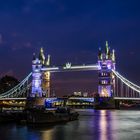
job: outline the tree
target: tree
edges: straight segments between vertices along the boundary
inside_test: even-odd
[[[19,82],[15,77],[6,75],[0,79],[0,94],[1,94],[11,89],[19,83]]]

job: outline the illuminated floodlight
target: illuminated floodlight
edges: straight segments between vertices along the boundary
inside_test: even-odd
[[[94,102],[94,98],[90,98],[80,97],[71,97],[68,99],[73,100],[81,100],[90,102]]]
[[[46,100],[44,101],[48,102],[52,102],[58,100],[57,98],[46,98]]]
[[[59,68],[57,67],[51,67],[49,68],[41,68],[42,71],[50,71],[59,70]]]
[[[111,64],[109,62],[107,65],[108,70],[109,69],[111,69]]]
[[[98,70],[101,70],[101,66],[99,64],[98,66]]]
[[[68,65],[68,66],[62,68],[65,69],[98,69],[98,65],[89,65],[85,66],[87,65],[77,66],[72,66]]]

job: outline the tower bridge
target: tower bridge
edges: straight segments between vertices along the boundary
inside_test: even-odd
[[[61,72],[80,71],[85,71],[94,70],[98,71],[99,75],[99,81],[98,92],[100,95],[101,96],[107,97],[111,97],[113,93],[113,84],[115,84],[115,81],[113,77],[112,70],[115,70],[115,51],[110,49],[107,42],[106,43],[106,47],[105,52],[102,52],[101,49],[99,49],[98,60],[97,64],[85,65],[87,64],[81,65],[72,65],[72,63],[66,63],[66,65],[57,67],[51,67],[50,64],[50,56],[49,54],[46,60],[43,49],[41,48],[39,55],[39,57],[37,57],[34,55],[32,63],[32,91],[30,96],[33,97],[37,96],[40,97],[50,97],[50,77],[52,72]]]
[[[51,96],[51,88],[50,90],[51,80],[50,82],[51,73],[60,72],[82,71],[91,71],[96,70],[98,73],[98,93],[100,98],[106,97],[110,98],[114,98],[114,100],[140,100],[140,87],[127,79],[123,76],[117,71],[116,70],[116,60],[115,51],[110,48],[108,44],[108,42],[106,42],[105,47],[105,51],[102,51],[99,47],[97,64],[93,64],[87,65],[86,64],[80,65],[73,65],[73,64],[69,62],[62,66],[51,66],[51,57],[49,54],[46,58],[43,48],[40,49],[39,56],[37,57],[34,53],[32,63],[32,72],[22,81],[16,86],[12,89],[4,93],[0,94],[0,100],[4,99],[15,98],[38,97],[43,98],[41,97],[50,98]],[[31,82],[29,82],[30,80],[31,78]],[[26,94],[27,92],[28,90],[28,94]]]

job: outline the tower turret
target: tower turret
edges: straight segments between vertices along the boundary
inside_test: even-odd
[[[39,55],[39,59],[44,66],[45,63],[45,57],[43,48],[41,47]]]
[[[108,55],[108,59],[111,59],[111,50],[109,46]]]
[[[98,55],[98,60],[102,60],[103,59],[102,52],[101,48],[99,48]]]
[[[108,41],[106,41],[106,45],[104,46],[106,46],[105,51],[105,56],[107,60],[109,56],[108,57],[109,53],[109,50]]]
[[[50,64],[50,60],[51,56],[49,54],[47,58],[45,61],[45,66],[49,66]]]
[[[114,63],[116,58],[115,57],[115,50],[113,48],[112,53],[112,60]]]

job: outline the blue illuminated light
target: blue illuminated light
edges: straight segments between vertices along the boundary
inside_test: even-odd
[[[101,66],[99,64],[98,66],[98,70],[101,70]]]
[[[111,64],[109,64],[111,63],[107,64],[107,68],[110,69],[111,69]]]

